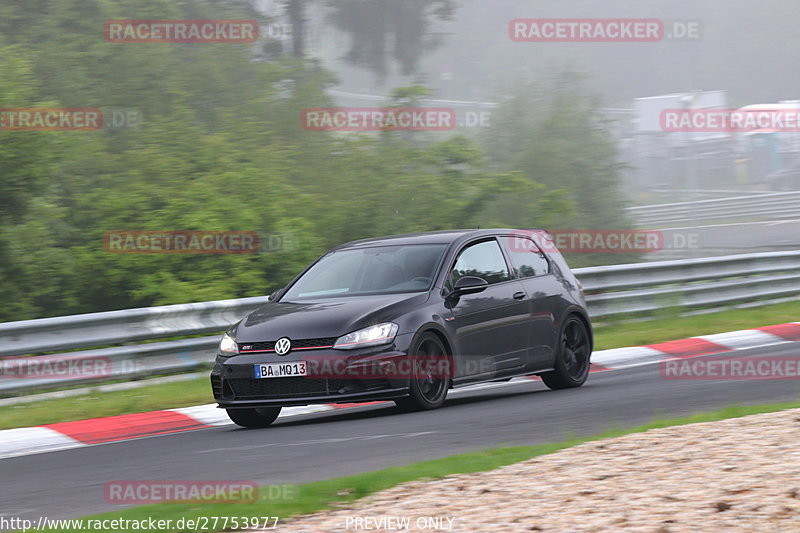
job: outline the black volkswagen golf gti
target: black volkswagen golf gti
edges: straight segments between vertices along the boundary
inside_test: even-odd
[[[277,418],[283,406],[392,400],[403,409],[422,410],[441,407],[449,389],[487,381],[503,381],[518,376],[538,375],[551,390],[581,386],[587,379],[594,338],[581,286],[545,231],[508,229],[435,232],[361,240],[339,246],[325,254],[282,289],[270,295],[267,303],[230,328],[222,338],[211,377],[214,398],[236,424],[246,427],[266,427]]]

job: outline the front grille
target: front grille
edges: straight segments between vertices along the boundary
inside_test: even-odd
[[[338,338],[319,338],[315,339],[310,339],[292,340],[292,349],[298,349],[320,347],[330,347],[334,345],[337,339]]]
[[[264,379],[231,379],[226,381],[231,387],[236,399],[256,398],[261,399],[293,397],[314,396],[337,394],[339,390],[343,388],[344,380],[314,379],[302,377],[288,377],[286,378]]]
[[[312,339],[291,339],[292,346],[292,350],[300,349],[321,348],[328,348],[334,345],[337,338],[314,338]],[[277,340],[275,341],[258,342],[248,343],[238,343],[239,350],[244,352],[259,351],[273,351]],[[249,348],[245,349],[243,348],[247,345]]]

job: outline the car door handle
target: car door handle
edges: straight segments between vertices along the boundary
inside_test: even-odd
[[[513,298],[517,300],[521,300],[525,298],[526,297],[526,293],[521,291],[513,294]]]

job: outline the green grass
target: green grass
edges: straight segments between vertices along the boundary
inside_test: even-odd
[[[735,309],[713,313],[682,317],[667,314],[642,322],[595,323],[595,333],[596,337],[595,350],[601,350],[629,346],[638,346],[703,335],[713,334],[791,322],[800,321],[800,300],[754,308]]]
[[[92,392],[83,395],[5,406],[0,410],[0,429],[48,424],[58,422],[110,416],[213,403],[213,398],[208,377],[199,379],[147,386],[135,389],[105,392]]]
[[[84,395],[4,407],[0,412],[0,429],[41,425],[51,423],[213,403],[209,380],[204,378],[194,380],[150,386],[130,390],[107,392],[94,392]],[[796,321],[800,320],[800,301],[686,317],[663,315],[647,321],[637,322],[607,322],[595,324],[596,350],[655,343],[684,338]]]
[[[675,419],[657,419],[646,425],[624,429],[616,429],[597,435],[572,439],[556,443],[520,447],[498,448],[477,452],[456,455],[439,459],[294,486],[292,492],[295,497],[286,499],[270,499],[266,488],[262,488],[262,499],[254,503],[232,504],[218,503],[205,505],[182,503],[171,503],[147,505],[86,517],[93,519],[140,519],[146,517],[165,520],[194,519],[201,517],[248,517],[277,516],[283,519],[348,504],[367,495],[410,481],[437,479],[450,475],[486,471],[551,453],[586,442],[659,428],[720,420],[788,409],[800,408],[800,400],[786,403],[750,406],[734,406],[711,412],[701,413]],[[102,497],[102,487],[97,487],[98,498]],[[268,435],[269,429],[265,429],[263,434]],[[61,529],[57,531],[74,531],[69,529]],[[205,531],[221,530],[217,528]]]

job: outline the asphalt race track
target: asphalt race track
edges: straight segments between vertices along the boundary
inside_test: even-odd
[[[5,488],[0,495],[0,511],[4,516],[67,518],[121,509],[104,501],[103,485],[114,480],[252,480],[262,485],[307,482],[498,446],[536,444],[562,440],[569,437],[594,434],[613,428],[639,425],[660,417],[674,417],[738,404],[752,404],[788,401],[800,398],[800,381],[702,381],[662,379],[658,364],[592,374],[584,389],[550,392],[538,380],[497,384],[475,390],[456,391],[441,410],[418,413],[398,413],[391,403],[290,418],[267,429],[247,430],[229,426],[0,460],[0,477]],[[764,348],[736,351],[735,356],[795,356],[798,344],[789,342]]]

